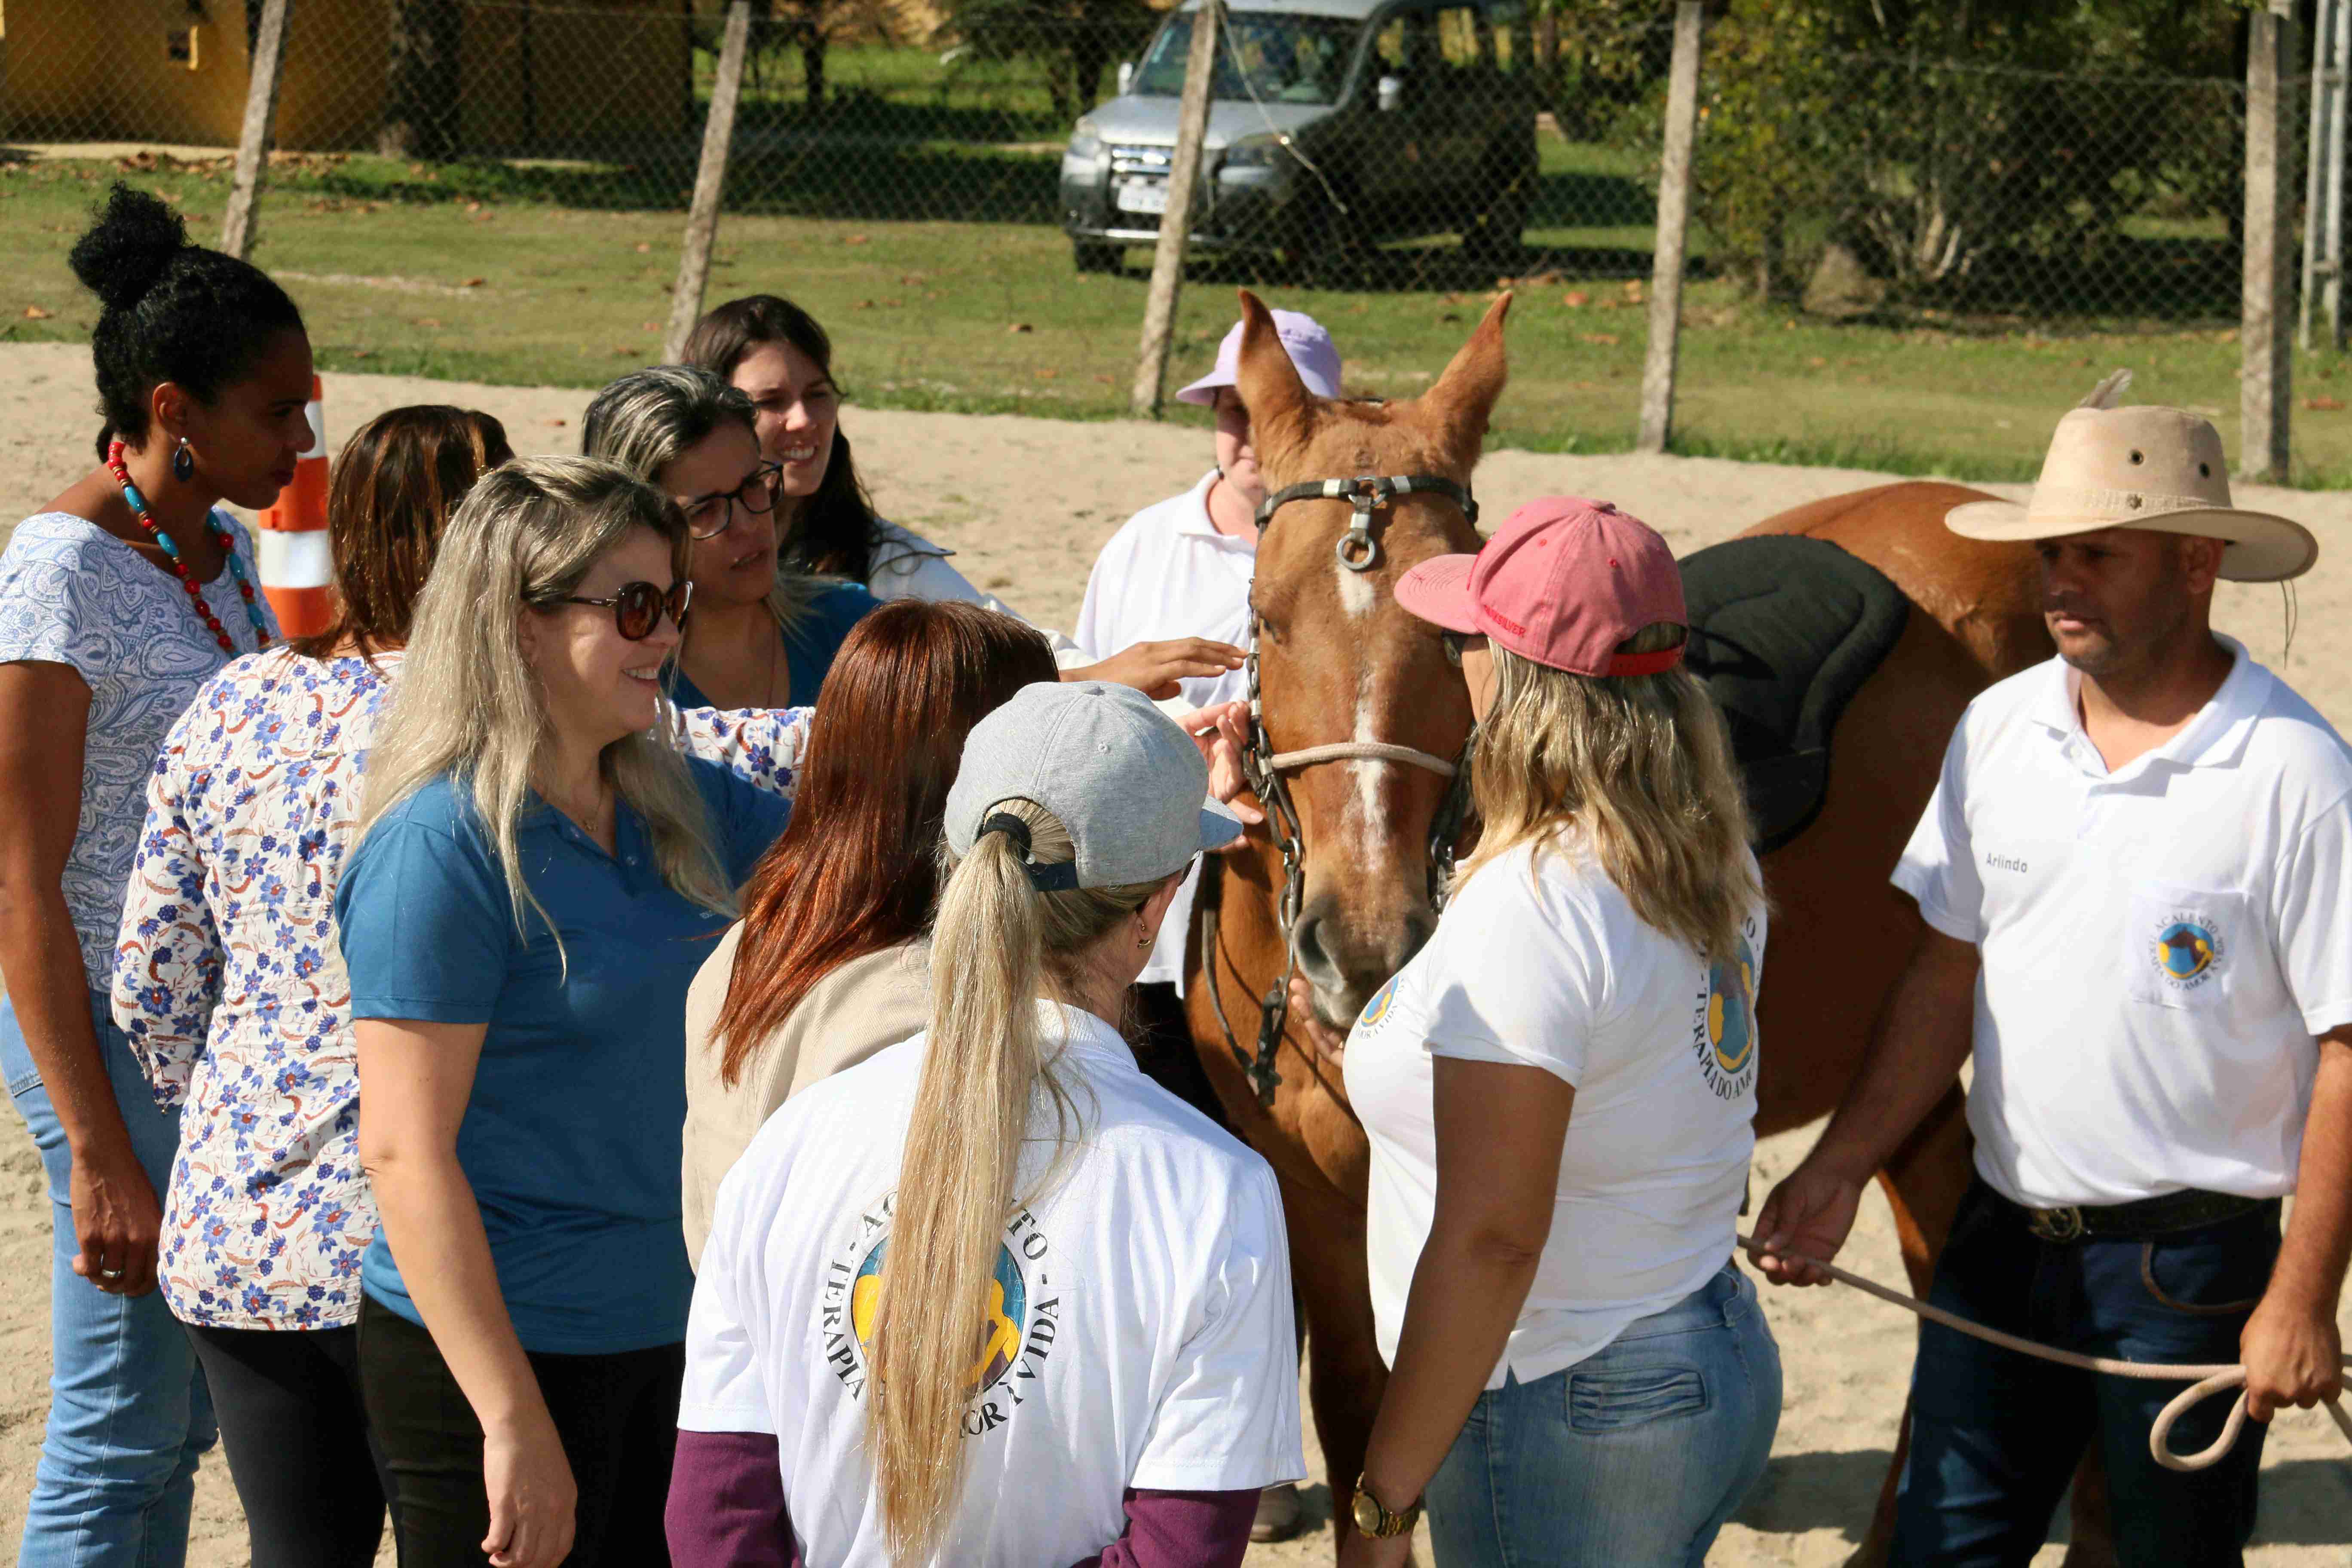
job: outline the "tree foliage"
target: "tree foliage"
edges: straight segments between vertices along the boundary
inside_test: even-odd
[[[940,35],[956,38],[977,58],[1031,60],[1042,68],[1045,86],[1058,118],[1071,122],[1101,100],[1108,71],[1118,61],[1139,54],[1159,24],[1161,15],[1144,0],[962,0],[952,5]]]
[[[1875,272],[1912,297],[1963,293],[1989,269],[2034,265],[2095,271],[2121,239],[2125,216],[2158,208],[2202,214],[2228,208],[2239,175],[2243,104],[2222,84],[2240,71],[2243,5],[2237,0],[1979,0],[1915,5],[1894,0],[1731,0],[1709,33],[1701,81],[1702,137],[1693,178],[1695,211],[1725,261],[1771,293],[1792,289],[1826,243],[1846,244]]]

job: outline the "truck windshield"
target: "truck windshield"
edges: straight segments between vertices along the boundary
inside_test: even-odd
[[[1361,23],[1348,18],[1288,13],[1228,10],[1228,37],[1219,41],[1213,95],[1219,100],[1258,100],[1298,104],[1327,105],[1336,101]],[[1194,16],[1181,13],[1172,16],[1152,43],[1129,89],[1138,95],[1172,97],[1181,95]]]

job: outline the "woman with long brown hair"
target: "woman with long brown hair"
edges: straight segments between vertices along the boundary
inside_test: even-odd
[[[939,886],[936,847],[947,795],[970,728],[1026,685],[1058,679],[1044,637],[1015,619],[966,603],[907,600],[875,610],[845,638],[811,723],[792,820],[742,891],[743,920],[727,933],[698,975],[687,1001],[688,1101],[682,1194],[688,1255],[698,1258],[719,1184],[768,1115],[793,1092],[921,1031],[929,1016],[928,950],[922,937]]]
[[[373,1561],[385,1508],[356,1387],[357,1271],[377,1216],[356,1152],[356,1063],[344,973],[329,911],[341,863],[356,827],[361,767],[448,514],[480,476],[512,455],[497,419],[454,406],[391,409],[352,436],[333,468],[328,529],[340,607],[320,634],[233,661],[204,687],[167,735],[149,784],[147,821],[125,899],[112,984],[112,1010],[161,1104],[179,1108],[181,1142],[164,1201],[158,1274],[165,1303],[186,1328],[206,1374],[257,1568],[358,1567]]]
[[[1194,857],[1239,833],[1233,817],[1203,808],[1211,774],[1183,734],[1133,689],[1102,683],[1029,684],[971,729],[945,805],[928,1028],[790,1100],[769,1120],[723,1184],[697,1280],[668,1521],[672,1559],[686,1568],[758,1563],[1035,1565],[1106,1559],[1134,1563],[1238,1564],[1261,1487],[1301,1475],[1286,1245],[1273,1175],[1260,1158],[1143,1076],[1115,1024],[1176,885]]]
[[[682,350],[685,364],[710,373],[749,399],[760,456],[772,477],[772,505],[768,521],[778,542],[781,572],[845,579],[866,587],[876,599],[966,602],[1016,616],[1011,606],[971,583],[949,561],[955,552],[878,515],[853,457],[850,440],[839,423],[845,396],[835,371],[835,344],[824,326],[798,304],[773,294],[754,294],[725,301],[704,313]],[[1066,679],[1105,679],[1135,686],[1158,699],[1176,697],[1181,682],[1222,679],[1241,667],[1241,648],[1191,635],[1150,641],[1114,642],[1098,660],[1061,632],[1045,633]]]

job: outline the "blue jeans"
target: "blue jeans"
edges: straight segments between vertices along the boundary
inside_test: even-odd
[[[108,1294],[71,1271],[78,1246],[69,1197],[71,1163],[65,1135],[8,1002],[0,999],[0,1071],[41,1155],[53,1209],[50,1337],[53,1360],[50,1412],[18,1558],[21,1568],[173,1568],[184,1562],[198,1456],[216,1439],[213,1412],[190,1341],[157,1290],[133,1300]],[[100,1048],[135,1152],[160,1197],[167,1187],[178,1137],[178,1117],[159,1110],[123,1035],[113,1026],[106,998],[93,994],[89,1001]]]
[[[1432,1544],[1441,1568],[1644,1568],[1701,1564],[1723,1524],[1764,1471],[1781,1409],[1780,1356],[1749,1280],[1729,1263],[1707,1283],[1675,1305],[1630,1325],[1599,1352],[1551,1376],[1483,1392],[1427,1490]]]
[[[2230,1457],[2194,1474],[2160,1469],[2147,1444],[2155,1415],[2185,1384],[2128,1380],[2072,1371],[1923,1321],[1914,1374],[1912,1442],[1898,1496],[1893,1563],[1981,1566],[2028,1563],[2046,1539],[2053,1512],[2088,1446],[2095,1441],[2105,1464],[2118,1555],[2125,1565],[2238,1564],[2253,1525],[2258,1468],[2267,1427],[2248,1422]],[[2235,1363],[2240,1333],[2265,1288],[2280,1241],[2277,1205],[2221,1223],[2153,1238],[2046,1242],[2032,1235],[2021,1214],[1979,1182],[1966,1196],[1937,1266],[1929,1300],[1969,1320],[2042,1342],[2091,1354],[2156,1363]],[[2198,1405],[2176,1425],[2169,1440],[2175,1452],[2196,1452],[2217,1437],[2231,1401],[2219,1396]]]

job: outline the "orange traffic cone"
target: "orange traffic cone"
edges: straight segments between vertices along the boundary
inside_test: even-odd
[[[330,466],[323,423],[321,384],[315,375],[306,411],[312,442],[299,460],[295,479],[262,513],[257,543],[259,581],[286,637],[302,637],[325,630],[334,620],[335,607],[331,552],[327,527]]]

